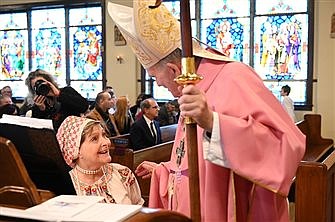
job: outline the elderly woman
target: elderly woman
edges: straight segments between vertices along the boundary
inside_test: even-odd
[[[141,197],[141,192],[137,181],[134,175],[129,168],[115,163],[111,163],[111,157],[109,151],[111,147],[111,143],[107,136],[104,126],[98,121],[81,117],[73,116],[68,116],[63,122],[57,132],[57,138],[64,158],[67,164],[74,169],[69,172],[77,195],[86,195],[103,196],[106,203],[131,204],[143,205],[144,201]]]

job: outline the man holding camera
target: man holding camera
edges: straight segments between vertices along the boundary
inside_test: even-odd
[[[57,84],[54,80],[51,74],[41,69],[37,69],[36,71],[30,72],[28,76],[25,81],[25,83],[28,87],[30,94],[34,96],[34,104],[32,108],[32,117],[36,118],[47,119],[52,119],[55,132],[66,117],[72,115],[79,116],[84,113],[88,110],[88,103],[86,99],[79,94],[76,90],[69,86],[62,88],[58,88]]]

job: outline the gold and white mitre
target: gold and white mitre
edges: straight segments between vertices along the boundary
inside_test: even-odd
[[[157,63],[176,49],[181,47],[181,42],[180,25],[178,21],[168,10],[163,3],[158,7],[153,9],[148,7],[155,5],[156,0],[133,0],[133,8],[109,2],[108,3],[108,10],[109,14],[130,46],[140,62],[146,70]],[[227,61],[235,61],[228,57],[210,52],[204,49],[195,39],[193,42],[193,52],[196,56],[218,60]]]

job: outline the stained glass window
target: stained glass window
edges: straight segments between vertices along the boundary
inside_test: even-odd
[[[292,1],[278,0],[276,1],[272,0],[262,3],[256,2],[256,10],[255,20],[253,66],[264,81],[266,86],[280,99],[280,90],[283,85],[289,85],[291,88],[290,96],[296,104],[306,104],[307,98],[307,83],[309,71],[308,69],[309,23],[309,16],[307,12],[307,1],[303,0]]]
[[[1,60],[0,87],[8,85],[12,88],[14,97],[18,97],[22,99],[27,96],[28,91],[24,81],[30,70],[43,69],[52,74],[61,88],[66,85],[73,85],[82,95],[88,99],[95,99],[97,92],[101,90],[103,85],[102,80],[103,71],[102,68],[102,16],[100,3],[90,6],[86,4],[85,7],[75,6],[75,8],[58,6],[45,9],[33,9],[27,8],[25,12],[9,13],[3,12],[0,16],[0,50]],[[88,86],[89,90],[79,88]]]
[[[254,66],[257,71],[264,80],[276,80],[282,82],[282,84],[288,84],[287,80],[293,80],[301,81],[307,79],[308,59],[308,33],[302,30],[308,30],[307,23],[307,16],[299,14],[297,15],[269,16],[264,16],[255,18],[255,25],[261,28],[255,31],[255,41]],[[289,95],[293,96],[294,91]]]
[[[269,14],[288,13],[293,13],[293,12],[297,13],[301,12],[306,13],[307,9],[307,5],[308,1],[304,0],[293,0],[295,1],[289,0],[268,0],[264,1],[255,1],[256,7],[256,14],[260,15],[261,14]]]
[[[202,33],[201,31],[202,36],[201,37],[202,41],[212,47],[217,49],[227,56],[232,58],[238,61],[242,61],[249,64],[249,53],[250,31],[250,18],[221,18],[219,19],[209,19],[201,21]]]
[[[57,9],[37,10],[32,11],[32,70],[38,69],[42,69],[52,74],[55,78],[57,82],[60,86],[66,86],[66,67],[65,44],[65,11],[62,7],[61,9]]]
[[[199,2],[201,2],[201,11],[200,9],[201,17],[202,19],[211,18],[219,18],[236,17],[249,16],[250,12],[250,1],[248,0],[213,0],[209,1],[203,0]]]
[[[90,80],[102,80],[102,57],[101,46],[102,36],[101,27],[97,27],[82,27],[70,28],[70,47],[72,52],[70,57],[71,61],[71,79]]]
[[[0,79],[0,88],[8,85],[11,86],[13,92],[13,96],[17,96],[24,95],[28,92],[22,80],[25,78],[25,73],[27,73],[29,69],[29,66],[26,59],[28,58],[28,38],[27,21],[27,17],[25,13],[13,13],[9,14],[0,14],[0,64],[1,68]]]
[[[103,69],[102,56],[102,28],[101,24],[102,20],[101,11],[101,7],[93,7],[88,10],[83,8],[79,9],[71,9],[69,14],[70,18],[70,30],[69,34],[70,50],[70,73],[71,85],[75,84],[80,87],[81,85],[92,86],[88,88],[93,92],[83,91],[83,94],[87,96],[96,96],[99,91],[101,91],[102,87],[98,87],[96,80],[102,80]],[[78,83],[71,80],[86,80],[87,83],[82,82],[78,85]]]
[[[282,86],[287,84],[291,87],[291,91],[290,95],[294,101],[296,106],[300,106],[304,109],[310,109],[312,105],[311,91],[312,85],[312,60],[309,59],[311,36],[311,19],[313,10],[308,10],[309,7],[313,7],[313,2],[306,0],[268,0],[264,1],[258,0],[195,0],[191,2],[191,14],[193,19],[196,13],[200,13],[200,19],[194,19],[192,24],[193,36],[199,37],[201,41],[234,59],[248,64],[254,68],[263,80],[265,85],[269,88],[278,99],[280,99],[280,91]],[[180,16],[179,1],[163,1],[177,18]],[[166,94],[158,92],[163,90],[153,83],[153,92],[164,99]],[[199,33],[194,32],[196,26],[200,27]],[[192,5],[200,5],[200,8],[194,8],[194,13]]]
[[[164,1],[164,4],[169,11],[172,12],[173,16],[177,18],[179,21],[180,17],[180,2],[179,0],[177,1]],[[192,36],[196,36],[197,34],[197,24],[195,18],[195,0],[190,0],[190,12],[192,31]]]
[[[180,19],[180,1],[164,1],[164,3],[163,3],[170,12],[178,19]],[[191,19],[195,19],[195,0],[190,0],[190,15]]]

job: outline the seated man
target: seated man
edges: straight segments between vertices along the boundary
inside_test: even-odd
[[[14,98],[12,94],[12,90],[10,86],[5,86],[0,90],[0,94],[4,96],[8,96],[10,97],[12,102],[15,103],[16,103],[16,99]]]
[[[108,112],[110,108],[114,107],[114,99],[112,98],[110,93],[106,91],[105,91],[98,93],[98,94],[95,101],[95,108],[86,115],[86,117],[92,119],[101,121],[105,123],[108,129],[110,136],[115,136],[120,134],[115,123],[114,116]]]
[[[14,104],[9,96],[0,94],[0,118],[4,115],[2,114],[13,115],[18,115],[19,110],[18,106],[17,106]]]
[[[0,94],[0,107],[8,104],[13,104],[13,103],[10,97],[9,96]]]
[[[172,101],[168,101],[162,106],[160,108],[158,116],[158,120],[160,124],[160,126],[170,125],[172,124],[176,124],[178,121],[178,117],[177,119],[178,113],[176,112],[176,108],[173,102]]]
[[[130,137],[132,145],[134,150],[137,150],[155,145],[161,143],[161,133],[158,121],[154,120],[158,116],[159,108],[158,104],[152,97],[141,102],[140,106],[143,113],[142,117],[134,122],[135,123],[131,126],[130,133]]]

